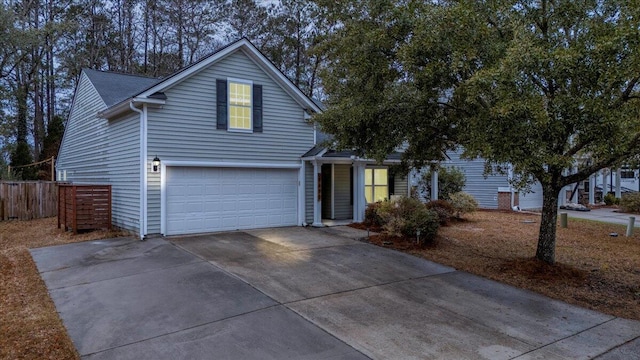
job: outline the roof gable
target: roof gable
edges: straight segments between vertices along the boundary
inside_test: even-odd
[[[188,78],[233,53],[237,51],[241,51],[253,61],[283,89],[299,104],[304,108],[316,112],[321,112],[321,108],[312,100],[308,97],[281,72],[245,37],[224,47],[195,63],[173,74],[135,95],[136,98],[149,98],[156,93],[163,92],[178,83]]]
[[[101,71],[89,69],[83,69],[83,71],[89,79],[100,96],[108,107],[119,103],[130,98],[161,81],[160,79],[146,77],[112,72]]]

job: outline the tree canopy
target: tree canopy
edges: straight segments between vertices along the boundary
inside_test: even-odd
[[[256,0],[152,0],[3,0],[0,4],[0,170],[10,164],[15,168],[54,155],[58,145],[59,117],[65,118],[82,68],[112,71],[160,78],[196,61],[225,44],[247,36],[287,76],[307,94],[316,96],[322,87],[316,75],[323,58],[322,54],[308,51],[328,29],[313,1],[305,0],[262,1]],[[23,173],[18,177],[31,178],[36,176],[35,168],[21,168]],[[49,178],[48,169],[39,173],[45,178]],[[2,170],[0,177],[6,176],[7,172]]]
[[[405,162],[418,165],[431,160],[442,160],[443,152],[457,144],[463,145],[467,158],[482,157],[491,165],[511,164],[520,186],[537,180],[543,187],[544,204],[536,257],[552,264],[555,260],[555,234],[559,193],[562,187],[586,178],[597,170],[624,162],[640,152],[640,5],[635,1],[397,1],[377,1],[353,2],[354,13],[333,12],[342,25],[327,44],[330,66],[322,73],[330,109],[317,118],[324,130],[335,134],[340,147],[361,149],[365,155],[379,159],[398,147],[406,147]]]

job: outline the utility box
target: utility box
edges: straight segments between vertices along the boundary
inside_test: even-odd
[[[58,191],[58,228],[64,227],[65,230],[72,229],[75,235],[81,230],[107,229],[111,230],[112,226],[111,219],[112,208],[111,195],[111,185],[91,185],[59,184]]]

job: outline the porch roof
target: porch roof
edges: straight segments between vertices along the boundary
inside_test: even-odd
[[[355,158],[358,154],[354,151],[338,151],[320,146],[315,146],[305,153],[302,157],[303,159],[308,158],[325,159],[329,161],[333,160],[343,160],[347,159],[351,160]],[[397,162],[401,161],[403,153],[399,152],[393,152],[386,157],[384,161],[390,161]],[[362,159],[365,160],[370,160],[368,159]]]

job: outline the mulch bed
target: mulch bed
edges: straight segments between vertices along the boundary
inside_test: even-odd
[[[550,265],[539,261],[534,258],[536,248],[540,215],[495,211],[478,211],[465,217],[464,221],[454,221],[440,229],[437,237],[432,243],[417,245],[415,239],[391,237],[381,234],[370,236],[369,243],[413,254],[464,271],[543,294],[550,297],[619,317],[640,320],[640,234],[640,229],[630,238],[608,236],[613,232],[625,234],[625,226],[570,218],[569,227],[565,229],[557,227],[556,264]],[[352,224],[358,228],[367,228],[362,224]]]

